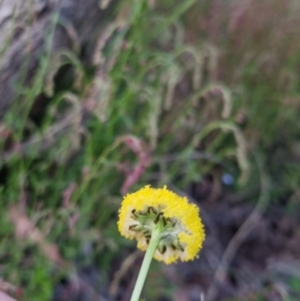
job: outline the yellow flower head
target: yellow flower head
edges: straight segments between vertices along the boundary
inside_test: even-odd
[[[125,196],[119,213],[118,227],[121,234],[130,239],[136,239],[138,243],[137,247],[145,252],[147,248],[151,237],[151,233],[159,221],[162,225],[162,229],[160,233],[160,240],[154,258],[167,264],[175,262],[179,259],[186,261],[194,259],[197,255],[202,246],[205,237],[204,228],[199,215],[199,208],[195,205],[188,202],[187,198],[178,195],[170,191],[165,187],[162,189],[155,189],[148,186],[145,187],[134,193]]]

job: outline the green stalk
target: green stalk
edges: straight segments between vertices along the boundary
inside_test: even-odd
[[[156,250],[160,239],[160,234],[161,230],[160,223],[159,221],[157,225],[155,228],[152,233],[148,248],[147,249],[141,268],[136,282],[134,290],[131,297],[130,301],[138,301],[148,272],[151,261]]]

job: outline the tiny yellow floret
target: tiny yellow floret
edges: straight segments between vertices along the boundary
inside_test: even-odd
[[[199,216],[199,208],[194,204],[189,203],[186,197],[182,197],[169,190],[165,187],[161,189],[155,189],[148,186],[146,186],[134,193],[129,194],[124,197],[119,213],[118,228],[121,234],[127,238],[137,240],[137,247],[141,250],[146,251],[151,238],[151,234],[159,220],[163,224],[160,236],[160,241],[156,251],[154,254],[154,258],[167,264],[175,262],[179,259],[183,261],[188,261],[194,259],[197,255],[202,246],[205,236],[204,227]]]

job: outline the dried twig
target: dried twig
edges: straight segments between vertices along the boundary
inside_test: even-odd
[[[256,155],[256,159],[260,175],[261,191],[259,199],[253,211],[239,229],[238,231],[231,240],[226,249],[223,255],[219,264],[213,280],[210,286],[206,295],[206,301],[212,301],[216,299],[217,293],[217,288],[218,284],[223,283],[226,277],[228,269],[237,251],[237,250],[245,239],[258,223],[267,206],[269,202],[270,197],[269,193],[270,189],[270,182],[268,177],[264,170],[261,158]]]
[[[123,262],[119,270],[115,273],[114,278],[110,286],[110,287],[109,291],[111,296],[115,298],[118,292],[119,287],[121,279],[123,278],[126,273],[128,273],[129,270],[132,266],[134,262],[138,257],[140,253],[141,252],[137,250],[128,256]]]

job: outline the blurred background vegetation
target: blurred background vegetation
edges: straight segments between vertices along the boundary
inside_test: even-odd
[[[20,300],[128,300],[143,256],[135,247],[135,243],[119,236],[116,223],[122,196],[148,184],[158,188],[165,185],[200,205],[202,217],[206,225],[207,239],[197,261],[168,267],[159,263],[153,263],[144,292],[145,300],[200,300],[201,293],[209,300],[274,300],[295,301],[300,299],[300,209],[300,167],[300,48],[300,3],[296,0],[239,0],[129,1],[119,4],[107,27],[99,33],[91,63],[86,63],[79,54],[67,50],[51,58],[48,52],[41,58],[40,71],[30,87],[17,86],[26,91],[21,107],[17,101],[0,121],[0,288]]]

